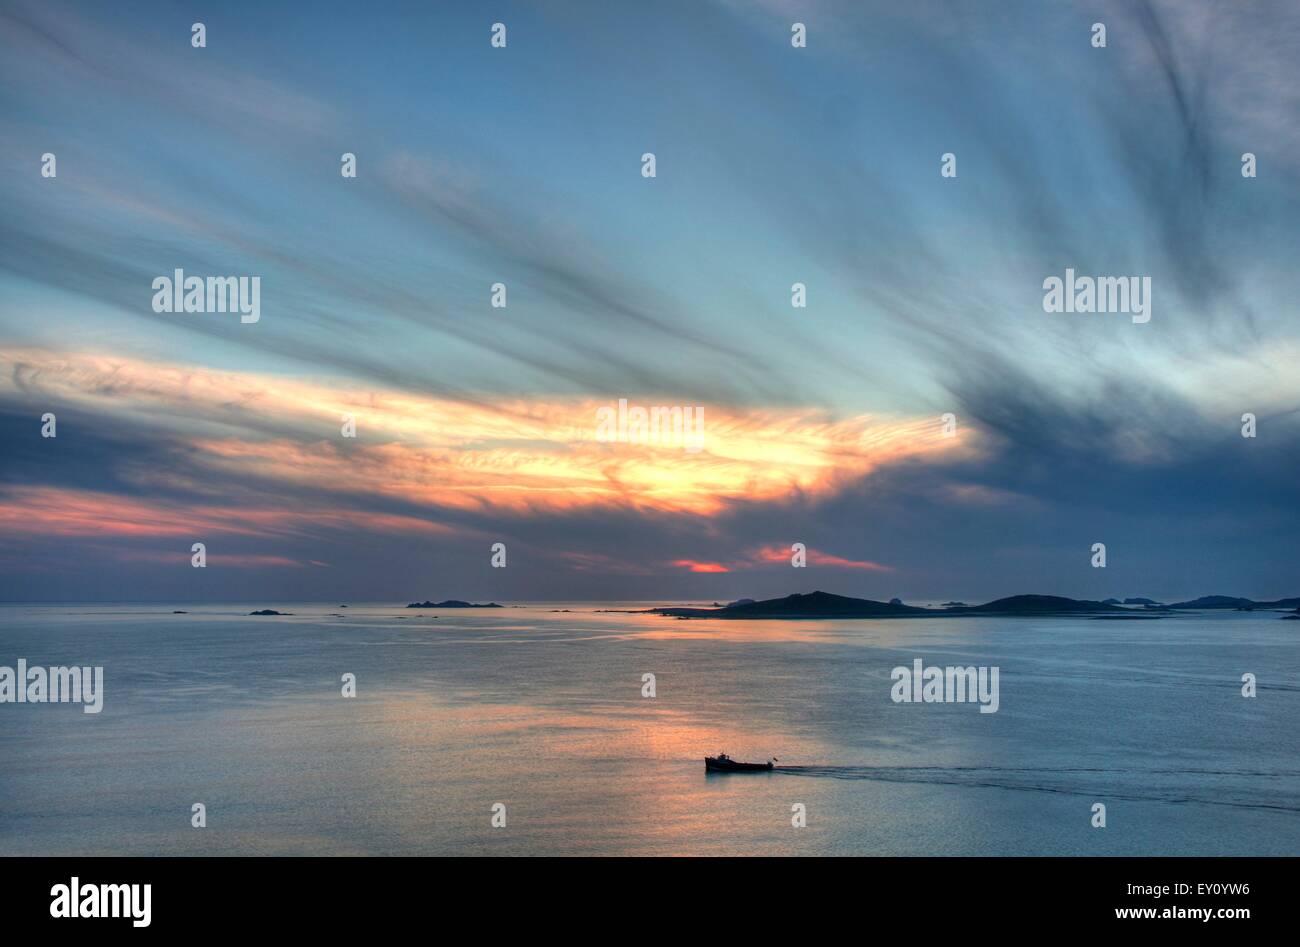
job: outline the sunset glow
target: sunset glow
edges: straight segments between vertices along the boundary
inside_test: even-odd
[[[828,418],[825,413],[786,409],[742,411],[710,406],[702,449],[693,453],[674,443],[602,443],[595,438],[598,402],[575,399],[463,402],[246,373],[227,373],[96,355],[58,356],[39,351],[0,355],[0,383],[89,410],[113,408],[149,428],[161,428],[217,480],[235,474],[336,493],[380,495],[420,507],[473,510],[502,509],[522,513],[608,507],[715,515],[735,502],[774,502],[796,493],[814,498],[828,495],[884,465],[951,455],[965,448],[965,437],[944,437],[938,419]],[[218,515],[199,507],[180,519],[143,499],[104,499],[102,506],[80,493],[59,501],[46,490],[7,500],[14,529],[99,529],[181,535],[210,520],[215,531],[275,531],[290,519],[347,517],[343,510],[275,514],[240,508]],[[337,438],[339,424],[348,415],[356,418],[356,440]],[[141,485],[167,481],[164,471],[138,471]],[[379,528],[410,528],[378,517],[371,524]],[[220,435],[233,427],[239,436]]]

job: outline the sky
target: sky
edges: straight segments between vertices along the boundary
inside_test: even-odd
[[[4,3],[0,20],[0,601],[730,600],[820,590],[877,599],[980,601],[1025,592],[1085,597],[1300,596],[1300,273],[1300,7],[1288,2],[809,2],[717,0],[636,4],[548,3],[80,3]],[[1084,275],[1151,277],[1151,317],[1043,310],[1045,279]],[[185,275],[259,277],[261,315],[154,311],[154,279]],[[620,403],[700,412],[700,441],[600,427]],[[807,567],[791,567],[792,544],[807,548]],[[792,23],[805,24],[807,47],[792,45]],[[342,154],[356,155],[356,177],[341,175]],[[205,544],[206,567],[192,567],[193,543]]]

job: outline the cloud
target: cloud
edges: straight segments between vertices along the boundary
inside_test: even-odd
[[[233,70],[229,59],[190,48],[188,24],[172,21],[181,31],[173,43],[150,42],[147,36],[120,27],[110,19],[88,19],[81,10],[67,3],[15,4],[0,12],[0,49],[11,70],[19,62],[29,81],[40,83],[48,94],[78,91],[92,83],[102,106],[108,100],[154,111],[165,110],[172,121],[198,119],[221,126],[223,133],[254,141],[270,132],[280,136],[317,136],[337,129],[339,112],[332,104],[291,85],[248,71]]]
[[[830,495],[886,464],[969,454],[974,434],[945,438],[938,418],[889,419],[865,415],[837,419],[817,410],[708,408],[704,422],[703,449],[694,453],[675,441],[602,441],[598,421],[601,403],[575,398],[528,401],[499,399],[470,404],[402,392],[347,387],[334,383],[148,363],[131,358],[26,351],[0,354],[0,398],[74,406],[82,412],[132,418],[166,431],[210,482],[259,481],[282,488],[297,487],[328,491],[339,497],[359,494],[378,495],[426,509],[513,511],[522,515],[596,507],[717,515],[734,504],[781,503],[793,494],[813,499]],[[341,438],[341,421],[355,416],[358,438]]]
[[[891,572],[895,571],[892,567],[868,560],[856,560],[842,557],[810,548],[806,548],[806,561],[813,565],[842,569],[860,570],[878,572]],[[760,548],[750,554],[754,563],[777,563],[788,566],[791,562],[792,550],[788,547],[773,545]]]
[[[304,568],[309,566],[326,567],[327,563],[299,560],[283,556],[260,554],[235,554],[215,553],[205,557],[209,567],[258,570],[284,568]],[[188,549],[183,548],[170,552],[130,549],[117,549],[114,557],[120,562],[153,566],[173,566],[190,564],[191,554]]]
[[[723,562],[688,559],[675,559],[669,564],[676,568],[683,568],[696,573],[726,573],[759,569],[775,565],[790,567],[792,551],[788,546],[770,545],[750,550],[741,558]],[[838,569],[888,573],[895,571],[892,567],[871,561],[850,559],[808,548],[806,552],[806,563],[816,566]]]
[[[393,591],[438,575],[450,597],[533,595],[786,594],[795,578],[772,551],[805,541],[811,562],[848,594],[980,596],[1007,575],[1101,598],[1116,594],[1076,557],[1102,531],[1117,554],[1104,578],[1156,597],[1205,589],[1149,585],[1209,573],[1248,592],[1283,594],[1296,523],[1300,418],[1296,179],[1297,7],[1275,2],[930,3],[865,10],[859,2],[556,6],[526,20],[508,64],[482,43],[448,45],[437,66],[457,79],[432,122],[420,117],[428,50],[398,18],[367,18],[371,43],[358,46],[348,17],[324,17],[265,57],[264,33],[294,20],[275,8],[225,12],[201,52],[159,7],[6,6],[0,30],[0,191],[0,498],[11,595],[39,568],[52,595],[65,575],[106,595],[172,581],[176,594],[209,594],[148,560],[212,530],[216,555],[335,563],[328,580]],[[266,293],[259,325],[150,311],[150,280],[180,264],[190,273],[261,273]],[[1152,323],[1042,313],[1040,282],[1069,265],[1081,273],[1153,275]],[[596,439],[594,411],[619,399],[705,407],[705,450]],[[319,569],[282,567],[260,588],[319,595]],[[420,14],[452,35],[482,35],[474,13],[451,6]],[[511,569],[481,572],[487,538],[511,542]],[[56,410],[60,438],[40,440],[34,419]],[[59,178],[40,179],[35,156],[58,151]],[[657,150],[660,178],[641,180],[636,157]],[[809,23],[809,49],[789,47],[791,20]],[[338,153],[358,153],[360,177],[339,178]],[[510,308],[490,309],[487,287],[507,282]],[[939,179],[939,154],[956,152],[961,176]],[[1089,47],[1093,19],[1109,24],[1109,48]],[[939,439],[938,414],[957,414],[958,438]],[[1240,178],[1239,155],[1258,154],[1260,178]],[[789,307],[793,280],[808,284],[808,309]],[[1257,440],[1237,434],[1243,412],[1261,418]],[[360,437],[340,439],[341,414],[356,413]],[[245,567],[226,590],[255,587],[258,569]],[[319,66],[343,50],[346,70]]]
[[[229,505],[184,504],[173,501],[127,497],[104,492],[32,485],[0,486],[0,536],[9,539],[30,536],[109,540],[117,538],[179,538],[215,535],[280,539],[307,536],[325,529],[341,532],[360,530],[377,533],[449,534],[449,527],[416,517],[388,515],[373,512],[307,507],[291,510],[276,508],[252,508]]]
[[[720,563],[712,562],[702,562],[689,559],[674,560],[671,564],[673,567],[686,569],[691,572],[698,573],[726,573],[731,571],[727,566]]]

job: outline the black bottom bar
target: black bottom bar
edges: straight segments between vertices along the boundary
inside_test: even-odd
[[[694,929],[663,926],[700,915],[721,926],[820,927],[832,917],[870,932],[962,927],[972,933],[1034,924],[1056,932],[1103,926],[1186,930],[1193,926],[1231,936],[1243,924],[1282,924],[1295,913],[1288,901],[1296,859],[1180,858],[1043,858],[769,860],[765,859],[592,860],[406,859],[136,859],[0,859],[2,909],[7,932],[38,926],[43,933],[116,931],[131,934],[246,933],[337,934],[439,920],[462,919],[557,933],[560,928],[640,931],[657,936]],[[119,917],[53,917],[52,912],[71,915],[75,880],[77,913],[117,913]],[[146,927],[144,887],[103,889],[100,885],[149,885]]]

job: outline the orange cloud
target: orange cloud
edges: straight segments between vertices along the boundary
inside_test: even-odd
[[[730,571],[728,567],[720,563],[712,562],[702,562],[686,559],[674,560],[671,564],[677,567],[690,569],[689,571],[697,573],[726,573]]]
[[[18,486],[0,492],[0,534],[77,537],[180,537],[188,539],[210,535],[283,536],[301,535],[321,527],[379,532],[451,533],[451,528],[416,517],[312,508],[285,510],[183,505],[159,500],[145,500],[96,491],[47,487]]]
[[[61,355],[29,350],[0,354],[0,395],[40,396],[43,402],[68,405],[164,429],[167,435],[196,449],[188,457],[211,472],[198,486],[208,490],[226,474],[253,474],[289,489],[299,487],[383,497],[436,509],[501,510],[517,513],[560,512],[600,507],[712,515],[738,503],[781,502],[793,496],[822,499],[889,463],[946,457],[968,450],[969,430],[944,438],[938,417],[902,419],[865,415],[835,419],[818,410],[705,407],[701,450],[685,450],[681,439],[632,443],[598,439],[598,412],[618,402],[574,398],[500,399],[471,402],[388,390],[348,389],[338,384],[247,372],[227,372],[102,355]],[[155,534],[179,530],[149,504],[105,499],[105,510],[48,511],[55,527],[109,519],[117,530],[127,530],[134,521]],[[122,473],[143,488],[179,486],[172,471],[128,469]],[[249,510],[231,526],[222,513],[211,513],[232,530],[251,525],[256,515]],[[340,429],[344,415],[356,416],[357,438],[343,438]]]

